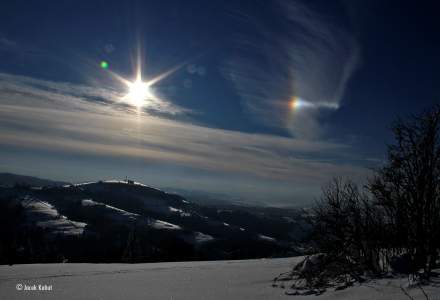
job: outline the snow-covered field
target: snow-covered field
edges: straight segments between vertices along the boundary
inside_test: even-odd
[[[271,286],[273,278],[279,274],[288,270],[300,258],[283,258],[278,259],[243,260],[237,261],[183,262],[140,264],[42,264],[25,265],[0,266],[0,299],[10,300],[17,299],[94,299],[98,300],[117,299],[168,299],[212,299],[216,300],[249,299],[291,299],[295,300],[354,299],[410,299],[400,290],[400,285],[405,285],[407,279],[388,279],[374,282],[340,291],[332,291],[319,296],[287,296],[282,288],[275,288]],[[440,299],[440,284],[433,287],[424,287],[431,299]],[[35,285],[37,290],[39,284],[43,286],[52,287],[51,291],[19,291],[16,289]],[[420,289],[413,289],[409,292],[414,299],[425,299]]]

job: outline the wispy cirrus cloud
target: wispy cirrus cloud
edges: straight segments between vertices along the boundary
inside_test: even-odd
[[[360,63],[360,48],[354,36],[345,28],[337,24],[325,15],[315,10],[310,6],[299,1],[278,2],[278,5],[269,6],[265,14],[257,16],[240,13],[235,14],[235,20],[240,26],[233,38],[236,50],[225,62],[222,72],[231,82],[240,96],[246,109],[255,120],[270,125],[288,129],[293,136],[303,138],[313,138],[322,133],[323,125],[318,120],[322,113],[338,109],[342,104],[342,100],[348,81]],[[310,105],[299,107],[292,102],[299,100]]]
[[[364,162],[351,154],[350,147],[342,144],[281,137],[272,135],[254,134],[210,128],[147,114],[139,114],[113,106],[112,98],[117,96],[114,91],[103,89],[95,89],[73,84],[66,84],[2,74],[0,78],[0,145],[38,151],[45,151],[83,156],[117,158],[119,161],[135,159],[147,165],[151,164],[199,170],[212,174],[242,178],[243,185],[248,187],[250,182],[267,181],[266,193],[275,195],[282,185],[286,191],[293,185],[310,190],[319,191],[321,185],[333,176],[342,175],[354,177],[360,177],[366,174],[366,169],[362,166]],[[101,97],[107,101],[96,101],[95,97]],[[269,183],[276,182],[277,189]],[[209,182],[209,176],[203,180]],[[191,172],[186,177],[191,178]]]
[[[46,100],[52,100],[44,105],[60,105],[60,103],[70,102],[79,109],[84,109],[87,105],[83,102],[98,102],[103,105],[111,106],[115,109],[124,110],[133,110],[133,107],[123,100],[127,92],[120,89],[109,87],[104,88],[79,84],[75,84],[64,82],[57,82],[44,80],[23,76],[0,73],[0,88],[4,91],[14,91],[23,94],[28,94],[36,97],[40,97]],[[166,100],[157,98],[150,102],[148,106],[143,109],[150,114],[171,115],[188,114],[193,112],[189,109],[184,108]]]

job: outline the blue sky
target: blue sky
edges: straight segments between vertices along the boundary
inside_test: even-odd
[[[432,2],[380,1],[11,1],[2,1],[0,7],[0,170],[76,182],[127,176],[153,186],[192,190],[225,195],[234,199],[273,205],[304,205],[319,196],[321,186],[335,176],[346,176],[362,182],[385,158],[385,144],[390,142],[389,124],[398,116],[417,112],[437,102],[440,90],[438,83],[440,66],[437,9]],[[166,72],[162,79],[151,85],[149,95],[138,108],[127,95],[140,65],[145,83]],[[101,60],[109,63],[109,69],[100,68]]]

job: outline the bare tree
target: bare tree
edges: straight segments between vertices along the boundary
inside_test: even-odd
[[[349,269],[358,269],[362,271],[366,269],[378,273],[382,272],[379,255],[383,246],[381,243],[383,234],[382,225],[382,217],[379,210],[375,207],[366,193],[361,192],[356,184],[348,180],[334,179],[327,187],[323,188],[323,195],[321,199],[317,204],[314,211],[315,217],[315,239],[318,245],[319,251],[326,253],[332,259],[338,261],[344,265],[344,271],[350,271]]]
[[[375,197],[377,205],[381,207],[386,214],[387,226],[386,230],[391,233],[388,248],[393,248],[409,254],[415,267],[424,269],[424,274],[428,276],[434,266],[440,246],[440,106],[436,107],[422,114],[405,120],[399,118],[392,126],[395,139],[395,144],[388,146],[388,163],[379,170],[369,184],[369,189]]]
[[[362,191],[351,180],[334,179],[323,190],[322,197],[315,207],[313,220],[314,224],[314,238],[320,257],[316,256],[313,260],[307,258],[293,270],[299,279],[306,279],[308,286],[314,288],[329,282],[329,278],[341,278],[347,274],[356,280],[362,280],[363,271],[371,271],[378,275],[388,271],[389,266],[398,272],[415,275],[422,267],[424,277],[428,279],[435,265],[440,247],[440,105],[419,115],[406,119],[399,119],[391,126],[396,142],[388,147],[388,159],[385,165],[376,171],[374,176]],[[313,268],[305,268],[311,264]],[[307,274],[308,269],[313,270]]]

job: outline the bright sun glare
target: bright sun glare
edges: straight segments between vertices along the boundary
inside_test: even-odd
[[[136,81],[128,83],[129,92],[128,93],[126,97],[131,103],[133,105],[139,108],[142,107],[145,101],[152,96],[148,83],[144,82],[139,78]]]
[[[136,76],[134,81],[130,81],[111,71],[108,72],[117,80],[125,85],[127,89],[125,96],[121,97],[122,101],[131,105],[137,108],[138,113],[141,112],[142,107],[150,108],[156,103],[160,103],[163,99],[158,98],[152,86],[169,76],[173,73],[181,68],[183,64],[178,65],[170,69],[169,70],[149,79],[148,81],[143,81],[142,70],[141,71],[142,62],[139,56],[137,60],[136,72]],[[108,63],[104,62],[106,67],[102,66],[102,68],[107,69]]]

